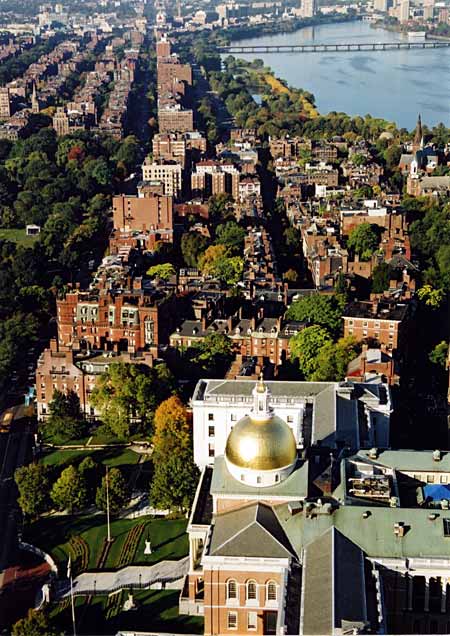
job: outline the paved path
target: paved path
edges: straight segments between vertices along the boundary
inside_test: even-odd
[[[84,573],[75,578],[73,582],[73,590],[75,594],[99,593],[104,594],[119,590],[123,588],[137,587],[147,588],[159,582],[168,584],[178,582],[181,589],[184,576],[188,573],[189,563],[189,556],[177,561],[162,561],[151,566],[130,566],[115,572],[92,572]],[[70,595],[70,590],[67,579],[56,592],[57,596],[64,597]],[[170,587],[177,587],[175,584]]]

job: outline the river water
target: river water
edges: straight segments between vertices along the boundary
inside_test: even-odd
[[[446,126],[450,126],[450,48],[430,50],[405,50],[370,52],[308,53],[239,54],[235,57],[250,59],[258,57],[271,67],[277,76],[284,79],[292,86],[306,89],[314,94],[319,111],[324,114],[333,111],[344,112],[353,115],[371,115],[393,121],[400,127],[414,128],[419,111],[425,124],[432,126],[442,121]],[[406,35],[379,29],[373,29],[367,22],[356,22],[308,27],[295,32],[236,41],[232,44],[275,45],[309,43],[341,43],[405,41]]]

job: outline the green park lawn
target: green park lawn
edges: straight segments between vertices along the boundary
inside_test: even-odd
[[[203,634],[204,622],[202,617],[182,616],[178,615],[178,605],[179,591],[175,590],[165,591],[147,590],[134,593],[134,597],[138,610],[126,612],[122,611],[123,604],[127,597],[128,593],[124,592],[109,596],[95,596],[89,604],[86,598],[76,598],[77,633],[81,635],[96,634],[102,635],[113,634],[119,631],[152,631],[168,633],[176,633]],[[67,603],[54,609],[51,614],[53,621],[60,629],[71,629],[71,620],[70,607]]]
[[[60,467],[61,469],[68,466],[69,464],[80,463],[85,457],[90,456],[99,463],[112,467],[135,466],[139,461],[140,455],[128,448],[124,447],[113,447],[102,449],[89,449],[88,447],[84,449],[48,449],[42,457],[40,461],[45,465],[52,467]]]
[[[122,547],[126,540],[128,532],[136,525],[144,523],[145,527],[141,535],[132,564],[150,565],[163,560],[176,560],[188,555],[188,538],[186,532],[187,521],[183,519],[155,519],[148,517],[143,517],[136,519],[116,519],[111,522],[111,534],[114,539],[109,551],[105,565],[105,569],[117,569]],[[30,524],[25,531],[25,540],[40,548],[51,555],[60,566],[64,568],[68,559],[70,537],[79,536],[86,542],[89,547],[88,570],[96,569],[107,532],[105,515],[74,516],[62,515],[46,517]],[[144,556],[145,541],[148,537],[152,541],[152,555]]]
[[[25,229],[0,229],[0,240],[7,240],[18,244],[25,247],[31,247],[39,237],[39,235],[27,236]]]

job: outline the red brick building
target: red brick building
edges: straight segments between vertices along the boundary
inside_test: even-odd
[[[58,340],[59,346],[76,347],[83,349],[104,350],[113,350],[135,352],[168,343],[175,314],[175,297],[158,291],[131,290],[119,293],[104,289],[93,292],[85,292],[75,291],[67,293],[64,299],[57,301]]]
[[[139,231],[152,230],[173,231],[173,200],[172,196],[163,196],[155,194],[148,194],[144,196],[126,196],[122,195],[113,197],[113,217],[114,229],[123,230],[135,230]]]
[[[348,304],[343,313],[344,327],[344,336],[352,336],[357,340],[373,339],[386,347],[390,351],[399,350],[404,351],[407,345],[408,322],[414,306],[411,302],[398,302],[388,299],[376,299],[368,301],[355,301]]]

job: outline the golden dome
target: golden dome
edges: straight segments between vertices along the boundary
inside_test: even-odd
[[[227,460],[232,464],[241,468],[256,470],[275,470],[293,464],[297,456],[296,441],[290,428],[280,417],[268,415],[267,419],[255,419],[250,415],[243,418],[236,424],[230,433],[227,441],[225,453]]]

